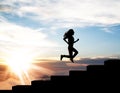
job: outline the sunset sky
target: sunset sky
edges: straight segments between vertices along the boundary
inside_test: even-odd
[[[59,60],[61,54],[68,54],[67,48],[67,44],[63,41],[63,36],[65,32],[69,29],[73,28],[75,32],[74,36],[76,40],[77,38],[81,39],[76,43],[74,47],[79,51],[79,53],[76,58],[76,59],[85,58],[98,58],[111,57],[120,58],[120,11],[120,0],[0,0],[0,60],[9,60],[11,56],[16,57],[16,61],[18,59],[24,59],[24,57],[30,58],[47,59],[52,59]]]

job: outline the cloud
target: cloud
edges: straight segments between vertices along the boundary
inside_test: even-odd
[[[120,25],[118,24],[114,25],[112,25],[103,27],[102,30],[108,33],[112,33],[112,34],[116,32],[119,32],[120,30]]]
[[[116,24],[120,23],[120,15],[119,11],[120,5],[120,1],[118,0],[81,0],[61,0],[57,1],[53,0],[31,0],[27,1],[21,0],[12,0],[10,3],[9,0],[2,1],[5,2],[10,6],[15,8],[11,12],[19,16],[29,18],[34,20],[39,21],[42,23],[51,23],[52,26],[64,27],[68,27],[73,26],[73,27],[80,26],[97,25],[107,25]]]
[[[51,50],[55,51],[55,47],[59,46],[58,45],[58,43],[50,40],[46,37],[48,37],[47,34],[43,33],[42,30],[43,29],[34,29],[27,27],[18,25],[14,23],[9,22],[2,17],[0,17],[1,18],[0,23],[0,56],[3,57],[4,57],[5,54],[9,54],[10,52],[17,51],[26,51],[26,52],[34,54],[35,52],[35,55],[40,55],[44,56],[47,52],[47,54],[49,54],[48,51],[53,51]],[[43,53],[44,55],[42,55]]]
[[[0,12],[10,12],[12,8],[8,5],[1,5],[0,3]]]
[[[104,31],[108,33],[113,33],[112,30],[111,30],[108,28],[103,28]]]
[[[104,61],[110,59],[120,59],[120,55],[115,55],[113,56],[104,56],[92,57],[84,58],[80,58],[80,59],[75,62],[81,64],[94,65],[104,65]]]
[[[2,19],[0,23],[0,29],[1,27],[0,32],[0,40],[3,41],[7,41],[12,42],[18,44],[30,45],[47,46],[54,46],[55,44],[50,41],[46,39],[47,37],[48,36],[40,31],[42,29],[32,29],[28,27],[22,26],[12,23],[5,21],[4,19]],[[3,20],[4,20],[4,22],[2,21]]]

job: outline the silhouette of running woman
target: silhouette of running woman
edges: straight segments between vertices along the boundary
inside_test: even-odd
[[[64,40],[68,45],[68,49],[69,55],[61,55],[60,60],[64,59],[63,58],[63,57],[70,58],[70,60],[74,63],[73,59],[78,53],[78,51],[73,47],[74,43],[75,43],[80,40],[78,38],[75,42],[74,40],[74,36],[73,38],[74,32],[74,30],[73,29],[69,29],[64,35],[63,41]]]

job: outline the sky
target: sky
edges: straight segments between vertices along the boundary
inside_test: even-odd
[[[79,41],[73,46],[78,50],[79,54],[76,56],[75,60],[79,60],[75,62],[77,62],[81,59],[83,62],[83,59],[87,59],[104,58],[108,57],[109,58],[120,58],[120,42],[119,44],[120,36],[120,15],[119,11],[120,7],[120,0],[0,0],[0,60],[13,60],[14,56],[16,58],[15,60],[27,58],[29,59],[33,58],[44,60],[55,60],[59,61],[61,53],[62,54],[68,54],[67,45],[63,40],[63,36],[65,32],[72,28],[75,32],[74,36],[75,40],[79,38]],[[63,61],[65,60],[67,59],[63,59]],[[72,67],[74,66],[73,64]]]
[[[75,30],[75,36],[74,34],[75,39],[79,38],[81,40],[75,44],[75,48],[79,51],[79,55],[76,57],[87,57],[108,56],[117,56],[119,55],[120,45],[119,43],[120,37],[119,33],[120,29],[120,15],[119,11],[120,5],[120,1],[118,0],[73,0],[58,0],[60,1],[52,0],[31,0],[27,1],[23,0],[0,0],[0,48],[1,56],[8,54],[7,51],[14,51],[14,49],[18,50],[21,49],[34,53],[40,57],[42,58],[45,57],[56,57],[58,58],[61,54],[65,54],[68,52],[67,49],[67,45],[63,40],[63,35],[67,30],[71,28]]]

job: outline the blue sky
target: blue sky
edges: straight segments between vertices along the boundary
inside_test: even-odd
[[[120,5],[120,1],[118,0],[57,0],[59,1],[53,0],[14,0],[11,1],[7,0],[0,0],[0,52],[1,58],[7,56],[5,55],[10,56],[11,52],[19,50],[24,51],[26,51],[29,55],[29,53],[33,54],[38,57],[43,58],[55,58],[59,59],[60,54],[68,54],[67,48],[67,44],[63,41],[63,35],[68,29],[73,28],[75,31],[75,39],[79,38],[81,40],[75,44],[75,48],[79,51],[77,58],[88,57],[119,57],[120,53],[119,51],[120,49],[120,42],[119,44],[120,37],[120,33],[119,35],[120,29],[120,15],[119,11]]]

